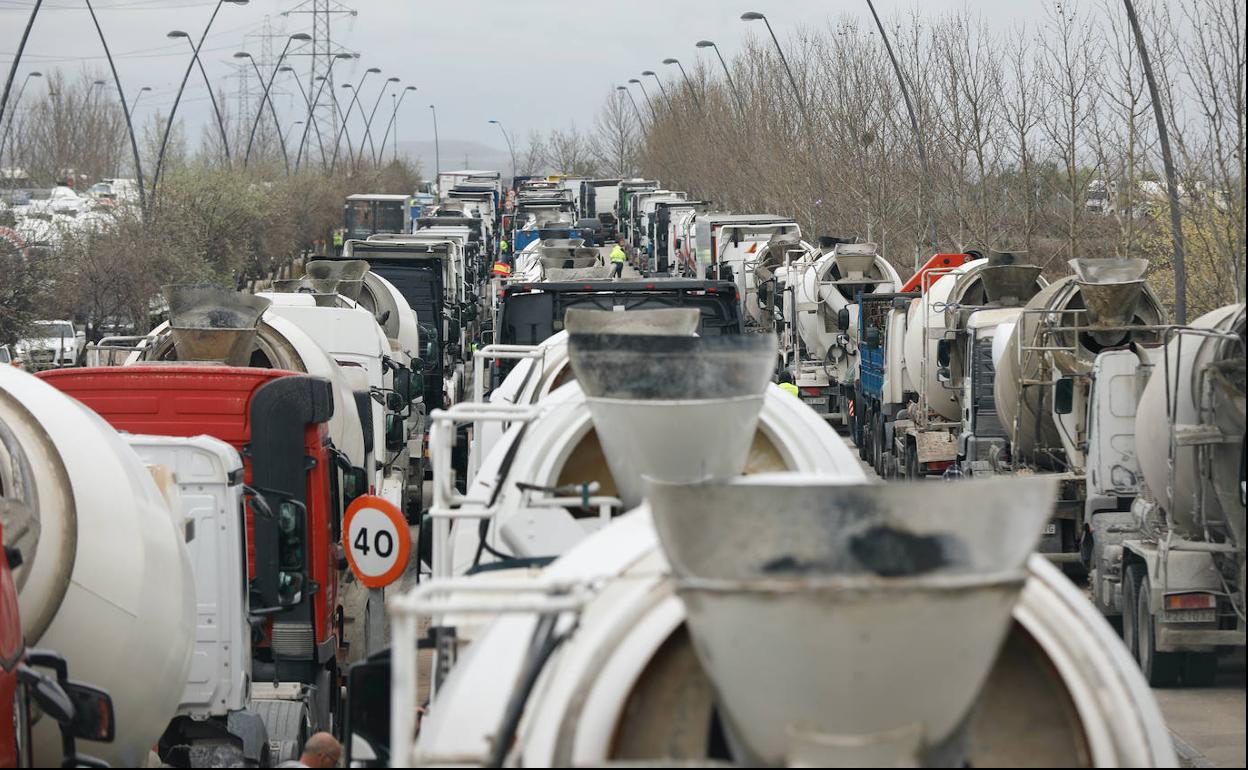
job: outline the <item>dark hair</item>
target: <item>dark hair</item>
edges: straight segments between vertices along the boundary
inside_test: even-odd
[[[779,383],[794,383],[794,378],[793,373],[789,370],[785,370],[780,373],[778,380]]]

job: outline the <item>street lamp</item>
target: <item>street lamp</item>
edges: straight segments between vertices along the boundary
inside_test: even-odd
[[[286,43],[268,80],[265,85],[260,106],[257,110],[256,117],[249,138],[243,166],[247,166],[254,142],[255,136],[265,104],[269,103],[275,127],[278,134],[286,164],[287,175],[289,175],[289,161],[276,112],[275,107],[269,99],[269,93],[279,68],[284,60],[292,43],[311,41],[311,36],[304,33],[298,33],[288,37]],[[251,61],[258,78],[262,77],[254,60],[249,53],[241,52],[235,54],[235,58],[247,58]]]
[[[435,136],[435,168],[436,172],[435,181],[440,175],[440,149],[438,135],[437,118],[435,105],[430,104],[429,108],[432,114],[434,132]]]
[[[616,90],[625,93],[628,97],[634,108],[635,114],[638,121],[639,127],[644,127],[644,122],[637,104],[630,90],[623,86],[616,86]]]
[[[768,19],[763,14],[756,12],[745,12],[739,19],[746,21],[763,20],[773,40],[773,42],[785,69],[796,97],[804,115],[806,110],[804,100],[782,49]]]
[[[654,77],[659,86],[660,90],[663,95],[665,101],[670,109],[672,105],[670,98],[666,91],[661,79],[657,75],[653,70],[646,70],[641,73],[642,77],[649,76]]]
[[[390,77],[383,84],[373,108],[366,122],[365,128],[366,132],[365,136],[369,142],[375,165],[379,165],[380,162],[377,156],[376,148],[371,137],[371,124],[382,99],[390,83],[398,83],[402,81],[397,77]],[[363,140],[360,145],[362,151]],[[383,142],[383,151],[384,149],[384,140]]]
[[[653,107],[652,101],[649,99],[648,94],[644,88],[642,81],[636,78],[632,78],[627,81],[631,84],[638,84],[647,103],[650,112],[652,116],[652,120],[656,119],[656,113]]]
[[[326,75],[321,77],[321,83],[309,104],[308,113],[299,147],[297,152],[295,170],[298,171],[300,161],[306,141],[310,124],[314,122],[313,113],[323,91],[325,84],[331,80],[333,67],[340,60],[357,58],[354,54],[340,53],[331,58]],[[322,163],[324,159],[324,152],[322,152]]]
[[[372,67],[365,71],[356,85],[352,87],[353,97],[343,118],[343,125],[335,139],[333,155],[331,159],[330,170],[332,174],[338,154],[339,143],[346,128],[346,124],[355,105],[358,101],[360,89],[368,75],[380,73],[380,68]],[[355,158],[348,135],[348,147],[349,157],[353,163]],[[342,87],[346,88],[351,85],[345,83]]]
[[[212,103],[223,145],[223,149],[227,165],[231,162],[231,155],[228,143],[228,135],[224,126],[224,120],[215,96],[215,91],[198,54],[199,49],[192,41],[190,35],[183,31],[175,30],[168,33],[167,37],[174,39],[185,38],[191,48],[193,61],[198,67]]]
[[[198,61],[198,50],[202,45],[217,15],[223,4],[228,3],[239,6],[246,5],[249,0],[219,0],[201,36],[198,46],[193,46],[195,53],[185,72],[175,98],[161,143],[155,171],[153,177],[153,192],[155,190],[160,178],[164,159],[173,124],[180,101],[191,72]],[[216,103],[211,87],[209,87],[210,95],[213,95],[213,103],[215,109]]]
[[[516,174],[516,165],[514,149],[512,142],[501,122],[492,118],[489,123],[497,125],[502,132],[509,149],[510,157],[511,155],[512,177],[514,181]]]
[[[137,107],[137,104],[142,94],[154,90],[150,87],[145,86],[140,88],[127,113],[132,116],[134,111]]]
[[[731,73],[724,60],[720,51],[715,43],[709,40],[702,40],[696,43],[696,48],[713,48],[724,70],[729,86],[733,93],[742,117],[744,117],[745,110],[741,96],[732,78]]]
[[[394,105],[392,115],[382,142],[384,154],[384,146],[389,136],[392,126],[394,129],[395,135],[394,156],[397,161],[397,138],[398,134],[397,125],[397,112],[408,92],[413,92],[419,90],[414,86],[406,86],[398,97]]]
[[[680,61],[670,57],[663,60],[663,64],[668,65],[675,64],[680,70],[685,83],[691,94],[691,95],[699,109],[701,109],[701,104],[700,99]]]
[[[292,67],[288,65],[284,65],[278,68],[278,72],[283,73],[289,73],[294,77],[298,92],[305,102],[305,106],[310,109],[311,106],[310,95],[304,88],[296,70]],[[324,157],[323,139],[318,125],[315,126],[317,134],[318,144]],[[300,125],[307,121],[299,121]]]
[[[10,115],[3,137],[0,137],[0,159],[3,155],[3,150],[7,142],[9,134],[12,128],[18,106],[21,100],[29,80],[33,78],[43,78],[42,72],[36,71],[31,71],[25,77],[13,103],[13,111]]]

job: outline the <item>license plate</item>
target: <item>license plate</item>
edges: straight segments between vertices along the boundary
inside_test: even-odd
[[[827,411],[828,406],[826,397],[811,397],[803,396],[802,401],[813,408],[818,410]]]
[[[1056,524],[1050,521],[1045,527],[1043,534],[1046,536],[1056,535]]]
[[[1173,610],[1163,611],[1162,616],[1163,622],[1174,623],[1210,623],[1216,621],[1216,611],[1213,609],[1194,609],[1190,610]]]

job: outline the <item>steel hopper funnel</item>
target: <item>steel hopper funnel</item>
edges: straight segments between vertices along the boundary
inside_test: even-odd
[[[840,272],[843,278],[850,279],[862,279],[874,264],[875,259],[878,249],[875,243],[867,243],[845,244],[836,244],[833,254]]]
[[[1013,307],[1023,305],[1042,288],[1039,279],[1043,268],[1036,265],[1024,264],[1019,261],[1025,258],[1026,252],[1006,252],[992,251],[987,258],[988,262],[978,273],[984,289],[986,299],[989,303],[1005,307]]]
[[[1088,325],[1094,327],[1123,327],[1131,324],[1135,317],[1145,284],[1144,278],[1149,262],[1143,259],[1099,259],[1079,258],[1068,261],[1075,273],[1087,314]]]
[[[337,281],[336,293],[358,302],[363,286],[364,275],[371,269],[369,263],[364,260],[314,260],[307,263],[305,269],[305,276],[311,279],[329,279]]]
[[[736,476],[744,469],[768,382],[776,360],[777,340],[771,335],[693,337],[614,334],[570,334],[568,348],[571,365],[586,396],[596,430],[618,489],[627,508],[641,503],[643,474],[687,482]]]
[[[712,683],[738,763],[777,766],[800,763],[816,766],[963,766],[969,718],[1009,628],[1012,608],[1025,579],[1025,563],[1051,513],[1055,484],[1046,478],[998,479],[951,484],[839,484],[832,478],[797,474],[769,474],[694,485],[650,480],[647,493],[659,541],[670,563],[698,658]]]
[[[170,327],[178,359],[185,361],[219,361],[236,366],[247,366],[257,332],[257,325],[262,315],[271,303],[266,299],[208,284],[184,284],[162,286],[170,312]]]
[[[280,293],[304,293],[313,295],[317,307],[337,307],[338,288],[339,280],[334,278],[313,278],[306,275],[302,278],[290,279],[281,279],[274,282],[274,291]]]
[[[683,308],[627,311],[619,312],[571,308],[565,314],[565,328],[569,334],[619,334],[661,336],[679,336],[692,337],[697,331],[702,312],[695,308]]]

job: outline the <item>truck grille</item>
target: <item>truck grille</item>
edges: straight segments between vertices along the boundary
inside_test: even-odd
[[[272,629],[271,646],[275,655],[286,658],[309,658],[313,656],[315,649],[312,625],[305,623],[274,623]]]

